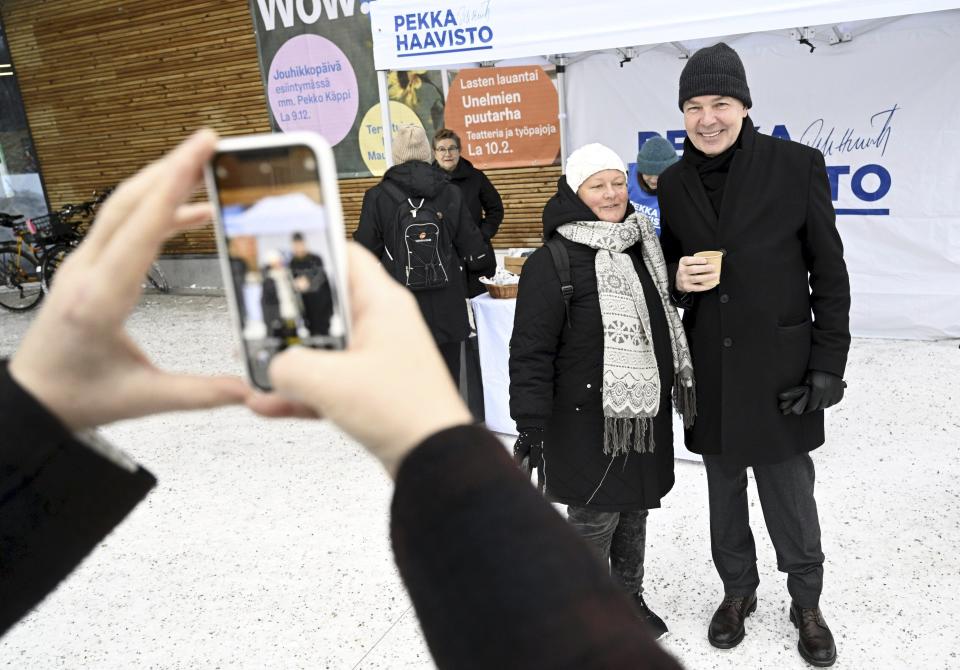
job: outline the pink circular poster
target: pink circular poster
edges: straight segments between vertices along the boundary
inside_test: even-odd
[[[285,42],[277,52],[270,66],[268,96],[271,109],[281,129],[285,131],[308,130],[320,133],[332,145],[339,143],[349,132],[355,121],[359,105],[358,85],[354,69],[342,50],[329,40],[317,35],[299,35]]]

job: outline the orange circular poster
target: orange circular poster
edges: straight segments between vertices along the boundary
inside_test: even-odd
[[[559,156],[560,144],[557,90],[546,72],[540,66],[520,66],[460,70],[450,87],[444,113],[445,125],[461,137],[461,154],[479,168],[494,168],[554,164]]]

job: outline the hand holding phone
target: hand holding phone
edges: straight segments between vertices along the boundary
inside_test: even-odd
[[[125,323],[141,297],[143,277],[166,239],[180,231],[206,224],[211,216],[208,204],[186,204],[198,185],[202,167],[214,150],[216,135],[208,129],[197,132],[171,152],[122,183],[102,206],[86,239],[58,271],[57,280],[9,364],[12,377],[72,431],[166,411],[197,409],[244,402],[251,391],[242,379],[169,373],[154,366],[125,330]]]
[[[347,351],[312,351],[301,347],[278,354],[268,372],[277,393],[252,395],[247,403],[250,408],[265,416],[278,417],[295,416],[328,418],[364,445],[393,476],[405,456],[425,439],[444,429],[472,423],[472,416],[461,399],[412,293],[389,276],[374,256],[357,244],[348,244],[348,278],[352,311],[352,341]]]
[[[270,390],[268,369],[273,356],[291,346],[342,350],[348,342],[349,330],[344,248],[344,231],[332,151],[322,137],[314,133],[289,133],[235,137],[222,140],[206,169],[208,191],[216,210],[216,230],[222,270],[233,320],[240,339],[250,382],[260,389]]]

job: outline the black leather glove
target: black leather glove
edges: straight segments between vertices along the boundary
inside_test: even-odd
[[[803,385],[790,388],[779,394],[779,409],[784,415],[792,413],[797,415],[822,410],[838,403],[842,398],[847,384],[839,377],[830,373],[816,370],[809,370],[805,378]]]
[[[840,377],[830,373],[816,370],[809,370],[804,383],[810,388],[806,411],[810,412],[822,410],[839,403],[843,397],[846,384]]]
[[[521,429],[514,446],[514,458],[517,464],[528,474],[534,470],[542,466],[543,438],[543,429],[538,427]]]

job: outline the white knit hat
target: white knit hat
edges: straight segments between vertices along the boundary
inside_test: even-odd
[[[606,146],[598,143],[591,143],[583,146],[571,153],[567,160],[565,173],[568,185],[576,193],[580,186],[592,175],[603,170],[614,169],[627,174],[627,170],[623,161],[613,150]]]
[[[429,140],[423,127],[415,124],[399,124],[393,136],[392,152],[395,165],[412,160],[417,160],[430,163],[432,153]]]

